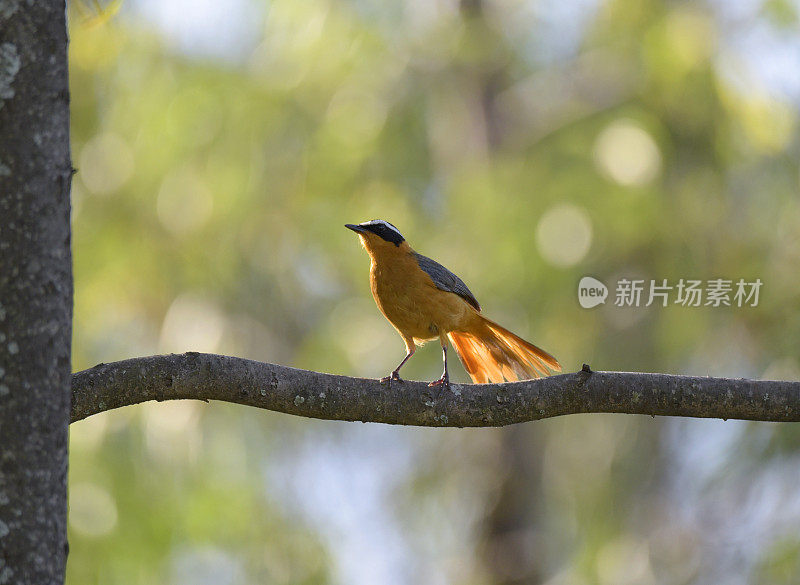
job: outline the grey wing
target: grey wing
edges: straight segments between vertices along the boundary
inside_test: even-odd
[[[440,264],[433,260],[415,252],[414,256],[422,270],[426,272],[431,278],[438,289],[454,293],[461,297],[477,310],[481,310],[479,303],[463,281],[457,276]]]

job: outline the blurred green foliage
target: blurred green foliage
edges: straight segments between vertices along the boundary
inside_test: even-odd
[[[354,376],[384,376],[404,354],[401,340],[380,315],[368,293],[368,258],[342,224],[378,217],[394,222],[417,250],[442,262],[465,280],[490,316],[555,354],[568,372],[587,362],[595,368],[798,379],[800,220],[797,98],[765,82],[760,70],[775,70],[774,43],[799,44],[796,3],[766,1],[744,18],[738,4],[618,0],[567,3],[507,1],[386,5],[364,1],[272,1],[260,7],[257,40],[242,56],[210,58],[179,50],[129,3],[107,18],[79,3],[72,6],[70,38],[74,178],[73,233],[76,282],[74,368],[157,352],[210,351]],[[69,584],[289,583],[502,583],[597,584],[798,582],[800,499],[796,474],[800,436],[788,425],[653,420],[633,417],[581,415],[504,430],[441,431],[324,423],[231,407],[190,403],[144,405],[94,417],[71,427]],[[614,283],[621,278],[763,280],[758,307],[614,307]],[[611,287],[607,304],[589,311],[577,305],[577,282],[588,273]],[[417,353],[405,373],[416,380],[438,377],[440,353],[434,348]],[[754,54],[741,41],[753,28],[764,37]],[[458,364],[452,377],[468,380]]]

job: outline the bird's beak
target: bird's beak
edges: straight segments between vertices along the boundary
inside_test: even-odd
[[[361,226],[353,224],[345,224],[345,228],[346,227],[358,233],[363,233],[367,231],[366,229]]]

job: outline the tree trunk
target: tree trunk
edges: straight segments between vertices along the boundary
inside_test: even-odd
[[[542,516],[539,504],[545,499],[542,495],[542,463],[545,434],[542,428],[532,425],[516,425],[501,429],[502,439],[495,457],[496,470],[502,478],[495,503],[488,512],[481,528],[481,543],[478,549],[486,571],[488,582],[494,585],[533,585],[543,582],[547,544],[541,524]]]
[[[72,272],[70,247],[69,196],[72,171],[69,152],[69,108],[65,2],[50,0],[34,2],[0,0],[0,584],[42,585],[63,584],[67,552],[66,529],[67,446],[70,409],[70,354],[72,311]]]

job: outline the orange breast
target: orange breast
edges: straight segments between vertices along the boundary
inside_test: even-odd
[[[438,289],[428,274],[420,268],[415,258],[407,251],[400,251],[391,258],[380,258],[373,254],[370,275],[371,289],[378,307],[394,327],[405,337],[413,337],[416,342],[421,343],[453,330],[458,330],[463,323],[475,311],[463,299],[456,294]]]

